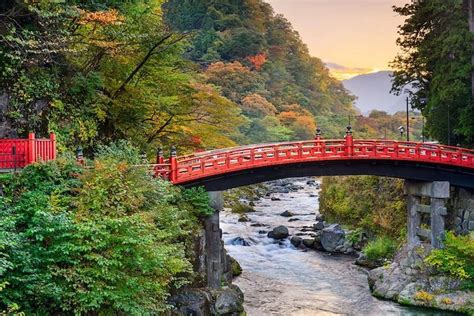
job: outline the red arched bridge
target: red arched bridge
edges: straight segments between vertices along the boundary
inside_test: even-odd
[[[171,158],[165,159],[159,153],[154,170],[155,174],[168,179],[174,184],[189,187],[203,185],[208,191],[217,191],[276,179],[292,177],[348,175],[376,175],[423,181],[448,181],[454,186],[474,188],[474,150],[435,144],[386,140],[356,140],[349,132],[343,140],[324,140],[318,137],[314,140],[255,145],[202,152],[178,157],[175,150],[171,153]]]
[[[168,179],[174,184],[189,187],[203,185],[208,191],[218,191],[281,178],[315,176],[356,175],[375,175],[422,181],[448,181],[454,186],[474,188],[474,150],[428,143],[393,141],[395,140],[355,140],[349,131],[344,139],[336,140],[323,140],[319,136],[314,140],[254,145],[202,152],[178,157],[175,150],[167,160],[160,153],[157,158],[157,164],[152,165],[155,175]],[[34,134],[30,134],[28,139],[8,139],[0,140],[0,170],[20,168],[35,162],[52,160],[56,159],[56,141],[53,133],[49,139],[36,139]]]

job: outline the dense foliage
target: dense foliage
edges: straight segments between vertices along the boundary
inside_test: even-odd
[[[320,212],[326,216],[330,221],[340,222],[353,228],[362,228],[370,235],[385,235],[395,238],[403,237],[405,231],[406,219],[406,205],[403,196],[403,181],[398,179],[377,177],[373,176],[360,176],[356,177],[326,177],[323,179],[320,203]]]
[[[471,78],[472,67],[471,60],[473,52],[472,45],[473,37],[469,30],[469,14],[467,1],[461,0],[430,0],[428,1],[413,1],[401,7],[395,7],[395,12],[406,18],[405,24],[400,26],[398,44],[403,52],[393,61],[393,66],[396,70],[394,78],[394,91],[401,91],[407,86],[412,86],[414,90],[413,96],[414,106],[422,110],[423,114],[427,119],[427,130],[432,137],[445,143],[456,144],[474,144],[474,106],[472,101]]]
[[[0,198],[0,274],[6,287],[0,293],[0,310],[4,310],[16,302],[26,314],[40,313],[47,314],[64,313],[86,314],[90,312],[112,314],[123,313],[133,315],[155,314],[166,309],[166,300],[171,290],[189,282],[192,276],[191,261],[192,237],[195,230],[199,228],[199,217],[209,214],[207,195],[195,190],[182,192],[168,183],[151,178],[145,169],[131,165],[140,159],[137,150],[124,149],[124,144],[99,151],[93,169],[85,169],[66,159],[55,162],[33,165],[25,169],[19,174],[2,178],[1,187],[3,194]]]
[[[433,250],[426,259],[426,262],[441,272],[446,273],[454,277],[465,281],[465,286],[471,289],[474,289],[474,242],[470,236],[455,236],[452,232],[448,232],[444,244],[445,248],[441,249]]]
[[[195,36],[191,38],[191,44],[186,54],[190,59],[201,64],[206,71],[208,82],[219,86],[224,95],[239,105],[248,119],[248,124],[241,129],[245,137],[241,142],[250,142],[309,138],[315,133],[315,120],[329,136],[339,136],[343,133],[348,115],[354,113],[351,103],[352,99],[344,89],[341,83],[332,78],[321,60],[310,56],[307,48],[289,22],[281,15],[275,15],[270,5],[260,0],[250,0],[238,1],[220,0],[216,1],[204,0],[193,1],[171,0],[164,5],[167,20],[175,30],[182,32],[194,32]]]
[[[205,82],[193,64],[182,57],[188,33],[172,32],[162,19],[161,0],[115,1],[19,1],[9,0],[1,3],[0,28],[0,98],[5,105],[1,107],[0,136],[23,136],[31,130],[43,135],[50,131],[56,132],[62,145],[71,148],[80,144],[91,152],[99,144],[125,138],[150,153],[156,149],[158,143],[180,145],[183,149],[232,145],[240,124],[244,122],[236,105]]]

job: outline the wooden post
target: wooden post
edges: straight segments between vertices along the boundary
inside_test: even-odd
[[[29,133],[28,136],[27,154],[27,158],[26,165],[29,165],[34,163],[35,161],[36,163],[36,146],[35,133]]]
[[[161,147],[160,146],[157,150],[156,163],[159,164],[163,164],[164,162],[163,148]]]
[[[174,146],[171,148],[170,157],[170,180],[173,184],[174,183],[177,181],[178,176],[178,172],[177,153],[176,149]]]
[[[346,155],[348,156],[352,156],[353,154],[353,142],[352,127],[349,125],[347,128],[345,140],[346,150]]]
[[[56,135],[53,133],[50,134],[51,146],[51,160],[55,160],[57,156],[56,141]]]

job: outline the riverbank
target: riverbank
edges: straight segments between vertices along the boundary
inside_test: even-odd
[[[322,315],[326,314],[381,315],[393,314],[402,315],[446,315],[435,311],[407,307],[388,301],[380,300],[372,296],[367,281],[367,271],[353,264],[355,257],[340,255],[332,255],[328,253],[294,248],[288,240],[277,241],[266,236],[272,228],[282,225],[287,226],[291,235],[304,234],[313,234],[305,228],[313,226],[317,212],[318,198],[317,186],[307,184],[305,178],[291,181],[302,189],[284,191],[265,196],[254,202],[254,212],[246,214],[250,222],[239,222],[239,214],[234,214],[227,210],[221,214],[221,224],[226,249],[242,266],[244,273],[233,281],[244,291],[245,299],[244,307],[248,315]],[[290,211],[295,214],[291,217],[280,216],[285,211]]]

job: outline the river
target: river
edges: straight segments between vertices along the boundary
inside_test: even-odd
[[[447,315],[444,313],[401,306],[395,303],[374,298],[370,293],[365,270],[353,264],[355,258],[310,250],[306,251],[297,249],[290,244],[289,240],[278,242],[267,237],[265,232],[279,225],[286,225],[292,234],[301,233],[305,226],[312,226],[315,221],[315,216],[318,211],[318,190],[316,186],[306,184],[306,179],[293,179],[292,183],[303,187],[299,191],[287,193],[274,193],[269,197],[263,198],[255,203],[256,212],[247,214],[251,222],[238,223],[238,215],[225,211],[221,214],[221,224],[226,249],[241,265],[243,269],[242,275],[234,280],[234,284],[238,285],[245,293],[245,308],[248,316],[285,315],[389,315]],[[291,222],[285,217],[278,215],[287,210],[296,214]],[[244,246],[239,238],[245,239]]]

